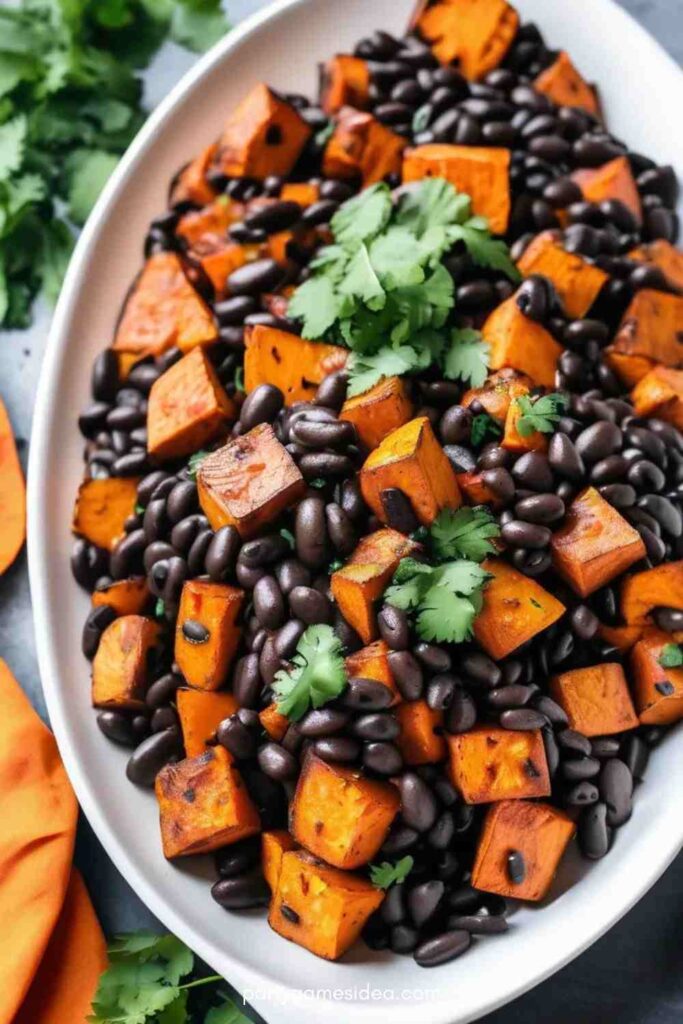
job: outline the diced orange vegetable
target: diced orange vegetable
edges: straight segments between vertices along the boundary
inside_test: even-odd
[[[683,297],[649,289],[637,291],[623,316],[621,324],[610,350],[623,355],[643,357],[653,363],[660,363],[673,368],[683,367]]]
[[[551,280],[569,317],[579,319],[585,316],[591,308],[609,277],[607,273],[577,254],[566,252],[554,231],[543,231],[527,247],[516,265],[525,277],[536,274],[544,276]]]
[[[554,567],[578,595],[587,597],[622,573],[646,554],[645,546],[638,532],[599,493],[594,487],[587,487],[572,501],[562,526],[553,533],[551,544]]]
[[[576,830],[574,822],[563,812],[543,802],[515,801],[504,800],[488,809],[479,842],[472,874],[472,885],[479,890],[522,900],[537,901],[545,897],[550,887],[561,859]],[[522,854],[525,870],[524,878],[517,885],[511,880],[507,866],[509,854],[514,851]]]
[[[495,726],[478,726],[469,732],[447,736],[452,780],[467,804],[491,803],[502,800],[550,796],[551,786],[543,739],[540,731],[520,731],[508,730]]]
[[[346,400],[340,413],[340,418],[352,422],[362,443],[369,449],[376,448],[387,435],[409,421],[413,415],[413,406],[408,393],[405,382],[402,378],[394,376],[384,379],[367,391]]]
[[[270,908],[268,923],[277,933],[327,960],[336,960],[353,945],[370,915],[379,907],[384,898],[384,893],[371,884],[366,878],[333,868],[323,864],[303,852],[292,851],[284,854],[278,886]]]
[[[13,563],[24,543],[26,531],[26,491],[24,479],[9,418],[2,400],[0,400],[0,575]]]
[[[272,703],[258,714],[262,726],[271,738],[277,742],[282,740],[289,727],[290,723],[289,719],[278,711],[276,703]]]
[[[181,672],[189,685],[201,690],[217,690],[224,684],[239,641],[240,631],[237,622],[244,599],[244,592],[238,588],[223,584],[200,580],[188,580],[183,586],[177,620],[174,655]]]
[[[390,174],[399,174],[401,169],[401,156],[407,141],[368,113],[358,111],[351,107],[344,107],[338,113],[334,132],[327,143],[323,156],[323,173],[325,177],[353,178],[360,176],[364,187],[383,180]]]
[[[471,505],[491,504],[495,509],[501,506],[500,498],[483,482],[482,474],[478,472],[465,472],[456,474],[456,479],[466,502]]]
[[[427,417],[417,417],[392,432],[370,453],[360,472],[361,491],[366,502],[381,521],[386,521],[386,513],[382,499],[382,491],[394,488],[401,490],[409,500],[417,517],[423,525],[429,525],[443,508],[459,508],[461,498],[454,471],[435,435]]]
[[[374,680],[383,684],[394,695],[390,706],[396,705],[402,701],[402,697],[396,685],[389,663],[389,648],[385,641],[379,640],[349,655],[345,660],[345,668],[349,678],[355,677]]]
[[[92,607],[107,606],[112,608],[118,616],[142,614],[150,603],[151,596],[146,577],[130,577],[130,578],[113,581],[103,588],[95,590],[92,595]]]
[[[283,392],[287,406],[299,401],[311,400],[315,395],[318,386],[328,374],[344,368],[348,357],[348,350],[339,346],[307,341],[293,334],[265,325],[254,325],[246,329],[244,366],[245,388],[248,394],[261,384],[268,383],[278,387]]]
[[[309,755],[304,765],[290,809],[290,830],[294,838],[308,850],[336,867],[351,870],[365,864],[375,856],[383,842],[400,805],[398,790],[391,783],[369,779],[356,770],[328,763],[313,755]]]
[[[488,219],[491,231],[496,234],[504,234],[508,226],[511,206],[509,181],[510,151],[500,147],[479,147],[432,143],[409,149],[404,156],[402,174],[404,182],[413,182],[429,177],[444,177],[460,192],[468,193],[472,201],[473,212]]]
[[[440,62],[447,65],[456,62],[459,68],[468,79],[475,80],[482,78],[501,63],[514,39],[519,25],[519,14],[506,0],[443,0],[432,5],[422,4],[414,25],[421,36],[431,44],[432,50]]]
[[[403,702],[397,706],[394,713],[400,725],[401,731],[396,742],[407,765],[418,765],[436,763],[445,759],[447,755],[447,747],[443,732],[443,712],[432,710],[424,700]]]
[[[217,328],[210,309],[188,281],[180,257],[174,252],[160,252],[150,256],[127,299],[117,328],[113,346],[116,351],[132,353],[141,358],[152,355],[156,356],[175,346],[187,351],[197,345],[213,343],[217,338]]]
[[[478,401],[490,416],[500,421],[505,421],[512,399],[529,392],[534,387],[534,381],[528,376],[509,366],[505,366],[489,375],[482,387],[469,389],[462,397],[460,404],[468,408],[474,401]],[[533,323],[524,318],[524,324],[518,322],[513,310],[506,310],[511,324],[510,330],[519,332],[520,337],[527,324],[530,324],[533,331]],[[497,328],[493,320],[489,333],[496,339],[502,338],[504,328],[502,323]],[[554,380],[554,364],[553,366],[553,382]]]
[[[626,624],[633,625],[648,622],[654,608],[665,607],[683,610],[683,561],[668,562],[626,578],[622,583],[621,596],[621,614]]]
[[[271,234],[265,243],[265,254],[280,263],[286,264],[298,250],[304,250],[312,252],[319,238],[313,230],[308,230],[302,225],[294,228]]]
[[[85,538],[97,546],[112,551],[124,533],[124,526],[128,517],[134,514],[137,501],[137,486],[140,479],[129,477],[113,477],[101,479],[88,479],[80,485],[74,511],[72,528],[75,533]]]
[[[629,258],[638,262],[642,262],[660,269],[670,284],[676,288],[683,289],[683,252],[664,239],[658,239],[649,243],[644,244],[628,253]]]
[[[229,421],[236,419],[238,414],[235,404],[226,394],[211,363],[203,349],[198,348],[191,351],[167,370],[154,382],[149,397],[147,420],[149,454],[161,460],[182,457],[200,449],[220,435]]]
[[[604,361],[626,386],[633,387],[658,364],[652,360],[642,356],[624,354],[616,351],[612,345],[603,349]]]
[[[482,337],[490,347],[489,364],[492,369],[499,370],[505,367],[511,368],[525,375],[538,385],[550,389],[554,387],[557,367],[562,348],[542,325],[526,317],[518,307],[515,296],[511,296],[497,307],[488,317],[482,327]],[[504,404],[506,412],[512,397],[517,397],[512,392],[519,392],[519,381],[507,393],[503,392],[501,408]]]
[[[639,193],[628,160],[625,156],[620,156],[597,168],[586,168],[575,171],[572,175],[572,179],[580,188],[586,201],[597,204],[606,200],[618,200],[629,209],[639,223],[642,218],[642,208]]]
[[[548,438],[540,431],[533,431],[527,435],[522,435],[517,428],[517,424],[523,413],[517,402],[513,400],[510,405],[505,419],[504,434],[500,443],[501,447],[519,454],[526,452],[535,451],[545,452],[548,447]]]
[[[126,615],[115,619],[103,632],[93,661],[92,674],[92,702],[94,707],[137,709],[143,707],[145,694],[151,681],[149,658],[159,639],[160,627],[154,620],[138,615]]]
[[[407,537],[392,529],[382,529],[362,539],[345,565],[331,575],[331,591],[340,611],[345,619],[359,635],[365,644],[369,644],[377,634],[374,604],[382,595],[401,559],[416,549],[417,545]]]
[[[198,210],[190,210],[179,219],[175,233],[182,238],[189,248],[198,252],[209,251],[227,243],[227,233],[230,226],[242,220],[246,212],[244,205],[223,195],[216,197],[212,197],[209,203]]]
[[[611,627],[601,623],[598,629],[598,636],[608,644],[613,646],[623,653],[628,652],[638,641],[641,637],[645,627],[640,625],[632,626],[619,626]]]
[[[485,586],[482,609],[474,623],[474,633],[477,640],[490,656],[498,660],[506,657],[523,644],[558,620],[565,612],[565,606],[535,581],[519,572],[502,559],[487,559],[483,564],[483,568],[494,577]]]
[[[261,839],[262,847],[262,868],[264,877],[272,892],[276,891],[278,885],[284,854],[296,848],[296,843],[288,831],[281,829],[262,833]]]
[[[177,857],[209,852],[260,832],[259,814],[250,797],[239,773],[230,763],[228,752],[219,746],[198,756],[165,766],[156,777],[155,788],[160,814],[160,823],[164,856],[169,859]]]
[[[292,105],[284,101],[263,83],[255,85],[229,117],[219,141],[216,160],[219,170],[229,177],[248,177],[263,179],[270,175],[285,176],[291,171],[312,131]]]
[[[565,51],[561,51],[553,64],[538,75],[534,81],[533,86],[535,90],[545,95],[559,106],[578,107],[598,118],[600,117],[600,105],[595,87],[586,82],[573,64],[569,56]]]
[[[617,663],[604,663],[559,674],[550,681],[551,695],[564,709],[568,717],[570,727],[590,737],[615,734],[635,728],[639,723],[635,713],[622,667]]]
[[[368,66],[363,59],[349,55],[336,55],[320,68],[320,105],[326,114],[334,114],[343,107],[348,106],[361,110],[367,106],[369,95],[370,76]]]
[[[208,741],[213,737],[219,724],[238,710],[239,705],[231,693],[214,692],[180,688],[176,693],[176,704],[183,736],[186,757],[192,758],[204,753],[209,747]],[[229,755],[231,763],[233,758]]]
[[[318,201],[320,196],[318,185],[310,182],[295,182],[291,183],[285,183],[282,187],[280,194],[280,199],[286,201],[291,201],[296,202],[303,208],[307,207]]]
[[[634,702],[641,722],[645,725],[668,725],[683,718],[683,668],[667,668],[661,665],[660,658],[665,647],[672,642],[671,636],[664,631],[651,629],[647,631],[644,637],[635,644],[630,654]]]
[[[306,487],[302,474],[285,448],[276,437],[270,424],[260,424],[247,433],[234,439],[222,448],[206,457],[200,464],[197,479],[200,504],[214,531],[225,525],[235,525],[243,538],[252,537],[286,508],[297,502],[304,494]]]
[[[657,364],[636,385],[631,395],[636,415],[644,417],[655,417],[670,423],[683,432],[683,370],[676,370]]]
[[[209,204],[214,197],[214,192],[206,179],[207,173],[214,159],[217,147],[215,142],[206,147],[188,164],[181,171],[172,185],[170,203],[174,205],[188,201],[201,205]]]

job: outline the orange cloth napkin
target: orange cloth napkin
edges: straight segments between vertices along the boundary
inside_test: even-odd
[[[82,879],[71,865],[78,807],[53,736],[37,716],[4,661],[0,658],[0,922],[0,1024],[85,1024],[99,976],[107,964],[105,942]]]

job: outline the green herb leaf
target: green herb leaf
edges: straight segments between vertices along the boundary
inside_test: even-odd
[[[522,395],[513,400],[521,413],[516,423],[517,432],[523,437],[530,437],[534,432],[551,433],[555,431],[556,425],[568,403],[567,397],[559,392],[533,398],[528,395]]]
[[[476,607],[469,598],[450,593],[447,588],[438,586],[430,589],[421,603],[416,622],[417,631],[421,639],[430,642],[460,643],[471,637],[473,624],[476,614]]]
[[[401,883],[405,880],[411,871],[414,865],[414,861],[413,857],[409,855],[398,860],[395,864],[385,861],[378,865],[370,865],[370,879],[373,885],[384,890],[388,889],[391,885]]]
[[[229,25],[225,16],[217,4],[209,3],[200,3],[196,2],[191,3],[185,2],[175,4],[171,19],[171,37],[179,44],[199,53],[203,52],[215,44],[229,30]]]
[[[297,288],[288,305],[288,315],[292,318],[303,320],[302,337],[309,339],[317,339],[322,338],[335,322],[339,309],[339,303],[332,280],[328,277],[322,276],[316,276],[309,279]]]
[[[500,535],[500,530],[489,509],[483,506],[473,507],[464,506],[454,511],[445,508],[431,525],[431,536],[435,554],[439,559],[462,558],[470,559],[478,563],[496,551],[496,547],[490,541]]]
[[[205,450],[199,450],[191,455],[188,460],[187,466],[189,478],[196,481],[198,471],[203,461],[210,453]]]
[[[155,617],[160,618],[164,617],[165,613],[165,603],[162,598],[157,598],[155,606]]]
[[[291,550],[295,550],[296,546],[296,541],[294,536],[292,532],[287,528],[283,527],[279,531],[280,536],[286,540]]]
[[[496,439],[502,435],[502,428],[498,422],[485,412],[477,415],[473,417],[471,432],[471,442],[474,446],[478,446],[483,443],[487,438]]]
[[[240,1009],[233,1000],[228,999],[220,1006],[211,1008],[205,1017],[204,1024],[252,1024],[251,1018],[247,1017]]]
[[[343,691],[347,681],[341,642],[329,625],[315,625],[308,627],[300,639],[292,661],[294,666],[289,670],[280,670],[276,675],[272,687],[276,695],[278,712],[297,722],[310,707],[317,708],[338,696]]]
[[[445,376],[450,379],[459,379],[467,383],[472,387],[480,387],[486,379],[488,371],[488,363],[490,352],[490,346],[483,340],[480,332],[470,328],[451,331],[451,341],[442,358],[442,364]]]
[[[0,126],[0,181],[5,181],[14,173],[18,171],[23,162],[28,126],[26,116],[20,115]]]
[[[244,376],[244,368],[242,364],[240,364],[235,368],[234,378],[233,382],[235,387],[238,391],[245,391]]]
[[[406,375],[418,367],[418,355],[414,349],[407,345],[393,348],[387,346],[370,355],[353,352],[347,364],[347,369],[349,376],[347,391],[349,398],[368,390],[385,377]]]
[[[99,195],[118,162],[116,155],[99,150],[78,150],[72,154],[67,162],[67,173],[69,180],[68,192],[69,214],[76,224],[84,224]]]
[[[391,192],[385,183],[378,183],[364,190],[355,197],[344,203],[334,215],[330,225],[336,241],[341,246],[354,248],[358,244],[366,242],[379,234],[388,222],[392,211]]]
[[[472,218],[463,225],[456,225],[448,229],[449,238],[451,242],[459,241],[463,243],[473,261],[479,266],[495,269],[505,273],[508,278],[514,282],[521,280],[521,276],[517,268],[511,259],[508,248],[504,242],[491,236],[486,221],[482,218]]]
[[[664,646],[658,660],[659,664],[663,667],[668,668],[674,668],[683,666],[683,646],[672,642],[665,645]]]

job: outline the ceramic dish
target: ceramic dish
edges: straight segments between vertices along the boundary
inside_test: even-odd
[[[314,92],[317,60],[350,49],[358,38],[377,27],[401,33],[409,15],[413,0],[279,0],[232,32],[190,71],[150,118],[111,179],[79,241],[54,319],[36,407],[29,470],[29,560],[40,668],[52,723],[68,770],[85,813],[114,862],[150,909],[173,931],[251,1000],[271,1024],[344,1021],[373,1024],[389,1014],[396,1024],[413,1022],[418,1013],[425,1024],[465,1024],[532,987],[576,956],[620,918],[656,880],[683,844],[678,794],[683,781],[683,747],[677,734],[670,734],[654,758],[646,782],[639,787],[634,818],[621,835],[611,856],[588,869],[571,859],[564,864],[548,907],[521,910],[512,917],[513,936],[480,944],[468,956],[438,971],[424,972],[411,960],[363,950],[337,964],[320,961],[269,931],[262,914],[229,916],[207,896],[210,865],[201,860],[180,870],[162,858],[153,795],[131,787],[124,776],[124,751],[114,751],[94,725],[87,696],[88,674],[79,646],[87,598],[72,580],[69,568],[69,537],[73,495],[82,471],[81,444],[73,414],[87,399],[91,359],[111,337],[121,302],[141,259],[142,242],[150,219],[164,209],[167,182],[190,155],[217,135],[226,114],[253,83],[261,79],[280,89]],[[683,143],[673,133],[683,97],[683,76],[670,58],[611,0],[596,0],[582,5],[523,0],[516,4],[524,18],[537,20],[550,44],[565,46],[588,79],[598,80],[610,127],[636,148],[683,171]],[[313,1000],[301,995],[302,990],[315,990]],[[567,887],[580,874],[586,874],[577,886]]]

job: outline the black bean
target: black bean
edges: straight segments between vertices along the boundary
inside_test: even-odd
[[[535,692],[531,687],[520,684],[511,684],[489,691],[486,696],[487,702],[495,708],[510,709],[522,707],[530,701]]]
[[[512,730],[536,730],[547,724],[547,720],[545,716],[539,712],[528,708],[522,708],[520,709],[509,709],[502,712],[499,719],[500,724],[505,728]]]
[[[649,758],[649,750],[647,746],[640,737],[632,734],[626,738],[624,745],[624,751],[621,755],[631,774],[634,779],[641,781],[644,777]]]
[[[573,144],[573,156],[576,163],[579,167],[598,167],[623,154],[623,148],[611,141],[606,137],[600,137],[589,135],[585,135]]]
[[[458,445],[465,441],[469,441],[472,423],[472,415],[468,409],[457,405],[447,410],[443,415],[440,421],[439,428],[442,440],[447,445]]]
[[[347,726],[350,717],[348,713],[334,708],[320,708],[311,710],[298,722],[298,728],[303,736],[313,738],[326,737],[339,732]]]
[[[296,586],[288,595],[290,609],[293,615],[308,625],[331,622],[333,610],[328,598],[313,587]]]
[[[397,687],[402,697],[407,701],[418,700],[422,695],[424,683],[422,670],[420,664],[410,652],[406,650],[391,651],[388,656],[389,667]]]
[[[247,316],[256,311],[257,307],[255,299],[246,295],[239,295],[217,302],[214,306],[214,311],[217,319],[221,327],[237,326],[242,324]]]
[[[343,371],[337,371],[326,376],[318,387],[314,404],[330,408],[336,411],[340,410],[346,398],[348,375]]]
[[[95,438],[99,431],[104,430],[108,415],[111,410],[111,406],[108,402],[96,401],[89,404],[81,413],[78,419],[78,425],[81,432],[84,437],[91,439]]]
[[[218,879],[211,888],[211,894],[214,900],[222,907],[232,910],[246,909],[266,905],[270,898],[270,890],[263,877],[259,867],[236,877]]]
[[[515,505],[515,514],[519,520],[535,524],[549,524],[562,519],[565,513],[565,504],[560,498],[553,494],[538,494],[519,500]]]
[[[409,534],[416,530],[420,525],[409,499],[399,488],[388,488],[381,491],[380,497],[384,514],[384,520],[388,526],[405,534]]]
[[[558,703],[548,696],[544,694],[540,694],[534,698],[534,707],[550,721],[553,725],[560,726],[568,726],[568,718],[565,711]]]
[[[379,712],[375,712],[359,716],[352,725],[353,732],[358,738],[368,741],[392,741],[399,735],[400,729],[398,721],[393,715]]]
[[[199,532],[193,542],[187,555],[187,560],[188,572],[190,576],[196,576],[203,573],[205,564],[205,557],[213,537],[213,531],[208,527]]]
[[[173,523],[177,523],[197,510],[197,486],[191,481],[178,481],[168,495],[166,506],[166,510],[169,520]]]
[[[173,673],[167,673],[154,681],[148,689],[145,696],[145,702],[150,708],[155,710],[168,704],[175,699],[175,694],[182,681],[181,678]]]
[[[393,651],[403,651],[409,646],[409,628],[407,616],[405,612],[389,604],[384,604],[377,617],[377,624],[381,637]]]
[[[673,608],[658,608],[654,610],[653,616],[658,627],[666,632],[672,633],[678,631],[683,630],[683,611]]]
[[[632,811],[633,778],[627,765],[621,760],[615,757],[605,762],[602,768],[598,781],[598,786],[601,800],[607,805],[606,820],[608,827],[618,827],[622,825],[630,818]]]
[[[683,517],[679,508],[669,499],[659,495],[651,494],[644,497],[638,501],[638,507],[649,513],[659,524],[664,532],[672,537],[677,538],[683,534]]]
[[[443,811],[439,816],[435,824],[427,835],[427,839],[428,845],[434,849],[441,851],[445,851],[451,844],[455,832],[453,818],[451,814],[447,811]]]
[[[356,761],[360,755],[362,747],[358,741],[346,736],[334,736],[316,740],[313,748],[315,753],[322,759],[329,762],[350,763]]]
[[[245,726],[235,714],[223,720],[219,725],[216,731],[217,740],[236,760],[245,760],[253,757],[256,753],[257,742],[255,733]]]
[[[379,741],[366,744],[363,751],[363,764],[368,768],[380,774],[388,776],[396,775],[403,766],[403,760],[397,747],[388,742]]]
[[[619,752],[620,746],[620,742],[618,738],[613,736],[606,736],[602,737],[595,737],[591,739],[591,756],[601,759],[614,758]]]
[[[422,943],[416,949],[414,957],[419,966],[427,968],[434,967],[451,961],[465,952],[471,944],[471,933],[462,929],[445,932]]]
[[[305,624],[301,621],[297,619],[289,619],[278,631],[274,639],[276,653],[282,659],[289,659],[294,655],[299,641],[305,630]]]
[[[299,764],[296,758],[292,754],[279,744],[272,742],[268,742],[261,747],[258,752],[258,763],[261,770],[268,777],[280,782],[296,777],[299,770]]]
[[[141,528],[128,534],[120,540],[112,552],[110,558],[111,573],[115,580],[121,579],[134,574],[134,570],[139,566],[146,543],[144,532]]]
[[[115,610],[108,605],[101,605],[91,609],[84,623],[82,634],[82,652],[89,661],[95,657],[103,633],[117,616]]]
[[[608,852],[610,840],[607,824],[607,807],[605,803],[599,802],[585,808],[581,813],[578,824],[578,841],[581,851],[585,857],[593,860],[602,858]]]
[[[566,434],[559,432],[553,435],[550,441],[548,452],[548,460],[553,469],[562,476],[570,480],[579,482],[584,479],[585,468],[582,459],[571,440]]]
[[[580,781],[593,778],[599,773],[601,765],[596,758],[588,757],[566,760],[563,762],[562,769],[564,777],[570,781]]]
[[[394,694],[387,686],[375,680],[356,677],[351,677],[348,682],[348,686],[342,696],[342,701],[345,707],[361,711],[378,711],[386,709],[393,703]]]
[[[446,674],[441,674],[433,677],[430,681],[427,687],[426,700],[428,705],[432,710],[441,711],[446,710],[451,704],[458,682],[456,677]]]
[[[240,551],[238,561],[251,568],[259,568],[270,565],[290,551],[289,545],[286,539],[278,534],[270,534],[249,541],[243,545]]]
[[[319,568],[329,561],[329,549],[326,526],[325,509],[325,503],[323,499],[318,497],[309,497],[303,499],[298,506],[296,513],[295,530],[297,554],[302,563],[310,568]]]
[[[251,653],[240,658],[236,664],[233,679],[233,693],[240,707],[257,708],[261,685],[259,670],[259,659],[257,654]]]
[[[139,745],[128,760],[126,771],[127,778],[136,785],[148,787],[153,786],[157,774],[166,764],[181,757],[183,752],[181,736],[178,728],[174,727],[162,732],[152,734]]]
[[[104,402],[110,402],[114,400],[119,382],[119,366],[117,353],[111,349],[105,349],[98,354],[93,364],[91,376],[91,389],[93,398],[97,401]]]
[[[264,628],[272,630],[278,629],[283,623],[286,616],[286,605],[284,597],[274,576],[266,575],[257,582],[252,594],[255,615]]]
[[[457,913],[471,913],[476,912],[481,905],[482,901],[482,894],[466,883],[451,891],[446,895],[447,903],[450,909]]]
[[[260,848],[258,843],[249,838],[217,851],[214,858],[217,871],[221,878],[234,878],[240,876],[260,862]]]
[[[261,384],[250,393],[245,400],[240,410],[240,422],[245,433],[261,423],[273,423],[284,405],[284,397],[280,389],[270,384]]]
[[[617,425],[606,421],[600,421],[584,429],[577,437],[575,443],[576,451],[582,459],[592,463],[605,458],[621,448],[623,439],[622,431]]]
[[[283,268],[275,261],[271,259],[261,259],[241,266],[231,273],[227,279],[226,288],[230,295],[246,295],[255,296],[262,292],[274,292],[282,281],[284,276]]]
[[[414,887],[409,891],[407,899],[408,910],[413,922],[418,929],[423,927],[435,914],[445,893],[445,886],[443,882],[438,880],[430,880]]]
[[[485,907],[479,913],[471,914],[452,915],[447,919],[449,928],[466,931],[472,934],[500,934],[508,930],[508,923],[504,916],[492,915],[486,912]]]
[[[545,549],[549,544],[553,533],[546,527],[519,520],[514,520],[505,524],[501,530],[501,535],[504,541],[508,544],[531,550]]]
[[[129,717],[120,712],[108,709],[98,711],[96,720],[101,732],[109,739],[125,747],[134,747],[137,742]]]
[[[275,643],[275,638],[272,636],[268,636],[261,649],[259,655],[259,671],[262,681],[268,686],[272,685],[274,679],[281,666],[281,661]]]
[[[457,689],[446,715],[445,726],[447,731],[452,734],[457,734],[469,731],[475,725],[477,718],[476,706],[472,698],[465,690]]]
[[[288,558],[278,564],[275,569],[279,585],[284,594],[288,595],[295,586],[309,586],[311,583],[311,574],[307,568],[297,559],[293,558]]]
[[[216,582],[223,582],[233,570],[241,544],[241,539],[237,530],[232,526],[222,526],[213,535],[207,549],[204,561],[206,571],[211,579]]]
[[[507,856],[506,862],[507,876],[514,885],[518,885],[522,883],[526,876],[526,865],[524,856],[522,852],[518,850],[511,850]]]
[[[608,484],[598,488],[600,495],[614,507],[618,509],[630,508],[635,504],[637,496],[635,489],[630,484],[623,484],[616,483],[612,484]]]
[[[391,926],[400,924],[404,919],[406,915],[405,900],[405,885],[401,884],[397,884],[390,887],[382,904],[380,910],[380,914],[383,921],[387,924]]]
[[[517,460],[512,469],[513,476],[519,485],[530,490],[544,493],[553,489],[553,478],[548,458],[539,452],[530,452],[523,455]]]
[[[325,515],[328,535],[335,549],[340,555],[347,556],[353,551],[357,543],[357,533],[350,518],[340,505],[334,502],[329,502],[325,508]]]
[[[175,710],[171,707],[158,708],[154,711],[150,720],[150,728],[153,733],[158,733],[179,724],[178,716]]]
[[[421,778],[414,772],[410,771],[403,774],[399,782],[399,786],[401,797],[401,810],[403,823],[419,832],[428,832],[434,825],[438,816],[438,804],[431,790]]]

